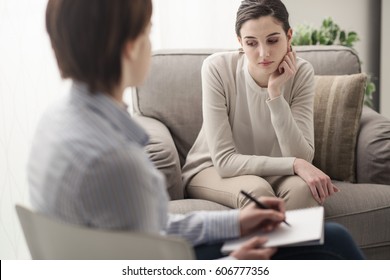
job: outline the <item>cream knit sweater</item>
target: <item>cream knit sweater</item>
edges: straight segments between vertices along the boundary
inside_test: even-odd
[[[314,154],[313,104],[314,92],[314,72],[312,66],[305,60],[297,58],[297,74],[284,85],[281,96],[272,100],[269,99],[267,88],[260,88],[248,72],[248,62],[245,53],[238,51],[213,54],[203,62],[202,73],[203,109],[203,124],[199,134],[187,157],[183,170],[183,182],[185,187],[194,175],[206,168],[214,165],[221,177],[231,177],[248,174],[261,176],[284,175],[293,175],[293,163],[296,158],[301,158],[311,162]]]

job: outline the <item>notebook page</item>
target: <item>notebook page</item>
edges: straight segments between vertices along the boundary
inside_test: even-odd
[[[222,248],[222,252],[230,252],[238,248],[247,240],[256,235],[268,237],[268,241],[264,244],[264,247],[292,246],[305,245],[301,243],[307,243],[312,245],[317,244],[323,244],[324,209],[323,207],[315,207],[311,208],[307,208],[303,209],[286,211],[286,221],[292,226],[290,227],[283,223],[282,222],[277,229],[270,233],[256,233],[250,236],[225,242]]]

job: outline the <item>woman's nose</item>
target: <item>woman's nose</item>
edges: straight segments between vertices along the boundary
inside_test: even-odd
[[[259,46],[259,53],[260,57],[268,57],[269,55],[269,50],[268,48],[263,46]]]

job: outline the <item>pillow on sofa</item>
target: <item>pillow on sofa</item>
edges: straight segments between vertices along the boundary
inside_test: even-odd
[[[315,152],[313,164],[324,172],[334,180],[356,182],[355,168],[356,170],[356,145],[366,83],[367,76],[361,73],[360,74],[336,76],[315,76],[314,118],[315,146]]]
[[[146,145],[145,150],[152,162],[159,171],[162,172],[166,180],[167,190],[171,200],[180,199],[184,197],[182,185],[179,157],[170,133],[166,127],[162,123],[155,119],[135,114],[132,118],[136,121],[143,127],[150,136],[149,143]]]
[[[388,185],[390,181],[390,119],[384,116],[379,114],[370,108],[365,106],[363,108],[360,126],[359,136],[357,146],[357,183],[371,183]]]

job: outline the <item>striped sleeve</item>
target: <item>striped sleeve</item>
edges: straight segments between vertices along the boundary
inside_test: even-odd
[[[234,210],[218,211],[199,211],[184,215],[174,214],[169,215],[168,224],[166,234],[182,236],[194,245],[198,245],[204,243],[209,243],[239,237],[240,233],[239,222],[239,209]]]

